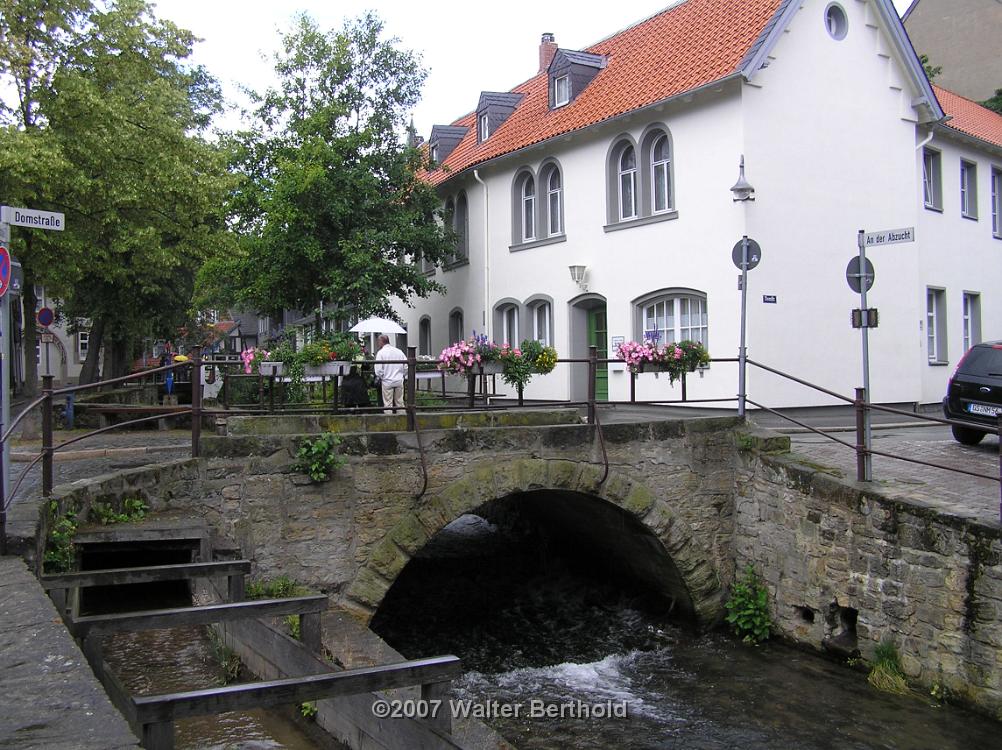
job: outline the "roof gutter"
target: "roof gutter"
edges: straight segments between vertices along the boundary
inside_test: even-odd
[[[684,98],[699,94],[743,77],[741,71],[735,71],[727,75],[705,84],[670,96],[635,109],[632,109],[578,129],[567,131],[533,143],[513,151],[505,153],[467,167],[454,173],[449,179],[437,184],[436,187],[444,186],[456,178],[465,175],[472,169],[476,180],[483,184],[477,175],[477,171],[481,168],[494,165],[537,148],[572,135],[584,134],[596,129],[629,117],[635,116],[663,106]]]

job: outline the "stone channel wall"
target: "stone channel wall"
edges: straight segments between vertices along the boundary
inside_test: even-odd
[[[1002,720],[1002,526],[985,524],[889,499],[857,483],[840,480],[783,456],[749,454],[736,502],[735,559],[739,569],[751,563],[768,584],[776,632],[787,639],[847,656],[857,654],[869,660],[881,642],[895,645],[908,680],[934,693],[955,698]]]

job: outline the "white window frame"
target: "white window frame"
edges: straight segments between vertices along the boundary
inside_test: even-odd
[[[618,175],[619,219],[623,221],[634,219],[638,217],[637,186],[637,172],[636,149],[632,144],[627,144],[622,148],[617,161]],[[628,207],[624,197],[624,185],[628,182],[630,186],[630,202]],[[627,154],[632,154],[633,160],[633,167],[624,167],[624,162]],[[629,213],[626,212],[629,207]]]
[[[522,178],[521,189],[521,242],[535,241],[536,237],[535,226],[536,202],[535,180],[531,174],[526,173]]]
[[[923,175],[924,207],[931,210],[942,211],[941,164],[941,152],[926,148],[923,152]]]
[[[995,167],[991,167],[991,205],[992,227],[992,234],[994,238],[1002,239],[1002,169]]]
[[[946,292],[944,288],[927,287],[926,335],[928,363],[932,365],[947,364],[946,311]]]
[[[439,148],[437,143],[431,145],[429,151],[429,158],[431,162],[436,163],[440,160],[438,158]]]
[[[549,237],[563,234],[562,197],[562,178],[559,169],[553,166],[547,176],[547,228]],[[553,185],[556,179],[556,186]]]
[[[706,298],[700,295],[677,293],[651,298],[639,304],[640,332],[642,340],[652,340],[662,347],[666,344],[686,340],[698,341],[708,348],[708,310]],[[700,318],[694,323],[692,318],[694,306],[696,309],[695,314]]]
[[[980,292],[963,292],[963,349],[965,353],[972,346],[981,342],[981,311]]]
[[[518,305],[510,304],[501,308],[500,313],[502,338],[500,343],[507,343],[512,347],[517,347],[520,342],[518,336],[519,327],[518,312]]]
[[[465,338],[464,318],[462,310],[453,310],[449,316],[449,324],[450,344],[464,340]]]
[[[554,79],[554,108],[564,106],[570,102],[570,85],[569,76],[565,75]]]
[[[653,215],[673,210],[673,202],[671,188],[671,142],[667,134],[663,133],[655,138],[651,148],[651,202]],[[665,205],[659,208],[657,204],[658,188],[659,184],[663,189]],[[664,154],[662,159],[657,158],[658,147],[664,143]]]
[[[977,167],[976,163],[961,159],[960,165],[961,213],[963,217],[976,220],[978,216],[977,205]]]
[[[535,340],[546,346],[551,346],[551,323],[552,307],[550,303],[546,301],[541,301],[532,306],[532,314],[533,336]]]
[[[483,142],[487,140],[490,134],[489,123],[489,117],[487,113],[485,113],[479,116],[479,129],[480,141]]]
[[[79,362],[85,362],[89,347],[89,330],[77,330],[77,357]]]

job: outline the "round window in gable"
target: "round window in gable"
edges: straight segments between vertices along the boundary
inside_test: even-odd
[[[841,41],[846,37],[848,29],[848,20],[844,9],[838,3],[830,3],[825,10],[825,26],[830,36],[837,41]]]

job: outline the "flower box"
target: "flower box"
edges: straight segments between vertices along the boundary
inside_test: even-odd
[[[259,365],[259,370],[260,374],[267,377],[272,375],[276,376],[280,376],[284,374],[284,363],[280,361],[262,361]]]
[[[345,361],[331,361],[318,365],[306,365],[304,369],[306,376],[335,376],[348,374],[350,368],[352,363]]]
[[[503,363],[499,362],[482,362],[481,365],[483,374],[488,375],[494,375],[501,374],[503,370]]]

